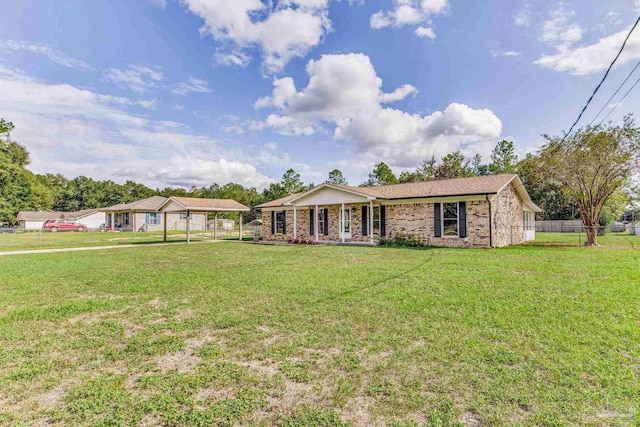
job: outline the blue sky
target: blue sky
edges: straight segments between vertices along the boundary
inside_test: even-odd
[[[542,144],[541,133],[558,134],[569,127],[616,52],[640,10],[635,1],[501,1],[479,2],[452,0],[283,0],[270,2],[257,0],[111,0],[107,2],[22,0],[4,5],[0,28],[0,116],[17,125],[13,137],[28,147],[32,156],[31,170],[122,181],[132,179],[154,186],[199,186],[232,181],[260,188],[279,178],[291,166],[308,182],[322,183],[331,169],[340,168],[352,185],[361,183],[376,162],[385,161],[397,172],[413,169],[425,158],[461,149],[466,155],[481,154],[487,159],[497,139],[513,139],[521,156]],[[640,58],[640,34],[638,30],[581,124],[588,124]],[[640,105],[635,91],[609,117],[616,122]]]

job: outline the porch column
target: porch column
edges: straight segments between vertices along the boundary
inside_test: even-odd
[[[132,225],[133,237],[135,239],[136,228],[136,224],[135,219],[136,215],[135,212],[131,212],[130,215],[130,221]]]
[[[186,212],[186,241],[188,245],[190,242],[190,221],[189,217],[190,213],[188,209]]]
[[[242,233],[242,229],[243,215],[241,211],[239,214],[239,240],[241,241],[243,236]]]
[[[218,216],[218,212],[215,212],[214,223],[214,229],[213,231],[214,235],[214,239],[217,239],[217,234]]]
[[[373,217],[373,201],[370,201],[369,210],[369,230],[370,244],[373,244],[374,235],[373,230],[373,222],[374,224]]]
[[[297,239],[297,210],[295,204],[293,207],[293,238],[294,240]]]
[[[315,237],[315,241],[318,242],[319,238],[319,231],[318,229],[319,223],[318,214],[319,216],[318,205],[315,205],[314,225]]]
[[[344,243],[345,241],[345,235],[344,231],[345,217],[344,203],[341,204],[341,209],[340,228],[341,242]]]
[[[163,232],[163,241],[166,242],[167,242],[167,213],[165,212],[162,213]]]
[[[111,213],[110,215],[111,215],[110,229],[113,231],[115,228],[115,213]]]

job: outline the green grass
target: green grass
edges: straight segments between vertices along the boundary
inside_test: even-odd
[[[96,231],[80,232],[36,232],[24,232],[12,234],[0,234],[0,252],[7,251],[62,248],[99,246],[114,246],[128,244],[158,243],[163,242],[163,231],[137,232],[115,232],[117,233]],[[187,239],[184,231],[168,231],[168,242],[183,242]],[[212,231],[193,231],[191,237],[192,241],[212,239]],[[238,231],[234,232],[220,232],[219,239],[238,239]],[[251,239],[249,230],[243,230],[244,240]]]
[[[0,424],[127,425],[235,425],[324,426],[347,425],[434,426],[459,425],[631,425],[640,424],[640,238],[624,235],[605,236],[602,248],[588,249],[568,246],[567,236],[540,235],[536,244],[492,250],[273,246],[226,243],[118,249],[111,251],[23,255],[0,257]]]

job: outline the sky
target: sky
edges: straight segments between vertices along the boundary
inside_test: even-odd
[[[108,0],[23,0],[4,3],[0,26],[0,116],[16,125],[11,137],[26,146],[31,154],[30,169],[37,173],[60,173],[68,177],[82,175],[121,182],[130,179],[155,187],[180,186],[185,188],[233,182],[260,189],[279,180],[288,168],[294,168],[306,182],[322,183],[332,169],[339,168],[352,186],[363,182],[376,163],[384,161],[398,173],[416,168],[425,158],[438,157],[459,149],[467,155],[481,154],[486,162],[497,140],[512,139],[521,157],[544,144],[543,134],[559,135],[568,130],[621,45],[640,11],[640,0],[519,1],[405,0]],[[640,75],[634,74],[612,102],[607,101],[640,59],[640,32],[638,28],[580,125],[590,124],[600,109],[615,123],[640,106],[640,87],[615,108],[617,102]]]

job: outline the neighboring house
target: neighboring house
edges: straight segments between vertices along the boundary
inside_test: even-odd
[[[38,230],[43,228],[45,222],[49,220],[62,219],[72,220],[87,227],[87,229],[98,229],[105,223],[105,216],[103,210],[93,209],[88,209],[74,212],[46,211],[19,211],[17,218],[20,228],[26,230]]]
[[[425,245],[459,247],[498,247],[522,243],[535,238],[535,212],[542,211],[532,201],[518,176],[510,174],[497,175],[370,187],[353,187],[324,183],[305,192],[295,194],[256,206],[262,210],[262,231],[264,240],[285,241],[296,239],[335,242],[365,242],[373,244],[381,237],[392,238],[400,234],[417,236]]]
[[[160,196],[154,196],[130,203],[122,203],[102,209],[106,214],[104,221],[107,229],[116,229],[130,231],[135,229],[137,231],[146,229],[148,231],[154,230],[159,231],[164,229],[163,220],[163,212],[159,209],[170,199]],[[186,230],[186,213],[183,212],[179,213],[166,213],[167,230]],[[190,229],[196,231],[206,229],[207,213],[190,213]]]

